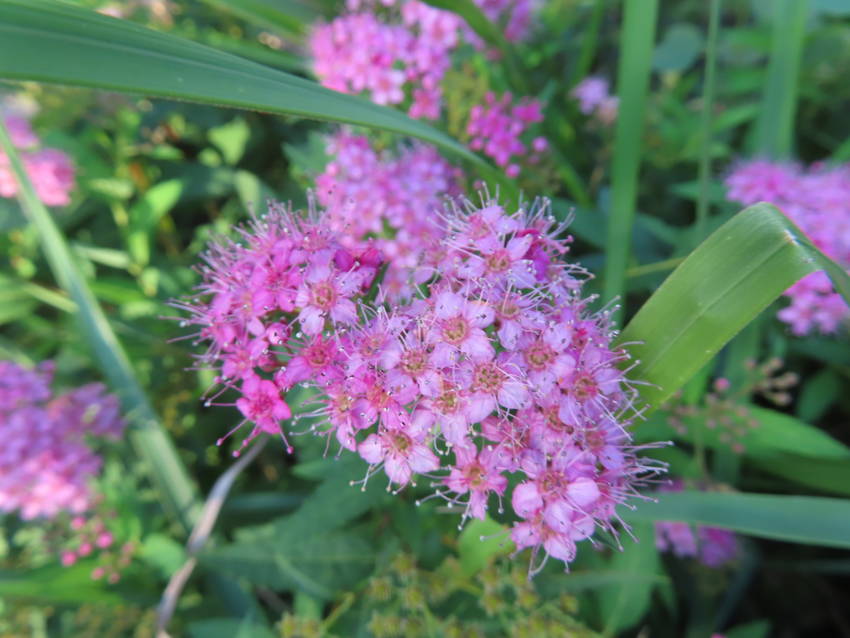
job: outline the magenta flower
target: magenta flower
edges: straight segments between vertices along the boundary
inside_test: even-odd
[[[453,448],[455,456],[455,463],[445,481],[446,486],[458,495],[469,494],[467,505],[467,515],[479,519],[485,519],[487,502],[490,494],[494,493],[500,496],[504,493],[507,487],[507,479],[502,473],[503,468],[500,463],[500,456],[490,447],[484,448],[479,452],[475,446],[460,445]]]
[[[359,279],[346,273],[334,273],[328,264],[315,264],[306,272],[296,295],[295,303],[301,310],[298,318],[305,333],[312,336],[318,335],[325,327],[325,318],[329,317],[334,323],[353,324],[357,319],[356,308],[350,297],[357,293],[361,284]]]
[[[437,470],[440,464],[436,456],[425,442],[434,417],[426,411],[418,411],[412,415],[403,428],[380,428],[377,434],[370,434],[358,447],[358,452],[363,459],[374,466],[383,463],[384,469],[391,481],[401,486],[407,485],[414,473],[419,474]]]

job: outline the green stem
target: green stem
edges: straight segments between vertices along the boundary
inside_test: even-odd
[[[621,46],[617,80],[620,103],[615,136],[612,176],[612,207],[608,230],[604,287],[604,295],[607,300],[620,298],[620,306],[615,315],[616,321],[621,319],[624,304],[625,274],[630,255],[632,229],[635,215],[642,135],[649,82],[651,60],[654,43],[658,0],[626,0],[621,39]]]
[[[159,492],[164,505],[188,532],[198,514],[200,506],[195,487],[172,442],[160,423],[135,375],[129,360],[106,317],[79,269],[66,240],[50,214],[38,198],[8,133],[0,120],[0,148],[6,155],[19,185],[19,198],[23,211],[36,229],[45,256],[57,281],[76,305],[76,312],[82,331],[100,368],[121,400],[125,415],[132,425],[129,436]]]
[[[596,0],[590,18],[589,22],[584,32],[580,51],[568,85],[572,87],[587,75],[591,66],[598,47],[599,37],[599,33],[606,4],[606,0]]]
[[[791,155],[794,136],[794,121],[797,101],[798,83],[808,11],[808,0],[775,0],[772,4],[774,10],[773,17],[771,55],[769,60],[759,116],[755,124],[754,149],[757,153],[776,159],[786,158]]]
[[[709,192],[711,167],[712,120],[715,92],[716,53],[722,0],[711,0],[705,68],[705,73],[701,119],[701,146],[698,171],[699,191],[696,213],[695,244],[700,243],[705,236],[709,210]]]

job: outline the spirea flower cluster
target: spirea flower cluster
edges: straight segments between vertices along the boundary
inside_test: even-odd
[[[484,45],[461,18],[451,12],[437,9],[417,0],[347,0],[345,13],[326,24],[320,24],[313,29],[309,42],[314,72],[324,86],[344,93],[365,94],[376,103],[384,105],[404,105],[411,117],[433,119],[440,118],[443,96],[442,81],[452,62],[451,57],[462,38],[480,48]],[[510,40],[517,40],[525,36],[529,30],[531,15],[531,0],[474,0],[490,19],[505,25],[505,35]]]
[[[0,422],[5,442],[0,458],[0,512],[17,512],[24,520],[39,517],[51,518],[63,512],[82,513],[90,509],[96,499],[89,482],[100,472],[101,459],[88,443],[88,437],[119,438],[125,424],[120,417],[118,401],[114,396],[106,394],[101,384],[89,384],[63,394],[56,394],[51,388],[54,366],[51,362],[44,362],[34,369],[25,368],[11,361],[0,361]]]
[[[347,4],[349,12],[328,23],[317,26],[312,32],[309,43],[315,74],[324,86],[345,93],[366,94],[377,104],[392,105],[409,102],[408,112],[411,117],[435,119],[440,115],[442,96],[441,82],[451,63],[450,56],[458,41],[458,32],[461,22],[454,14],[430,7],[416,0],[401,2],[396,10],[385,9],[389,15],[379,14],[373,4],[350,0]]]
[[[485,198],[481,206],[454,206],[443,213],[438,258],[417,267],[424,271],[416,298],[403,305],[372,304],[364,296],[382,259],[378,255],[353,253],[325,220],[313,213],[305,218],[279,206],[241,231],[241,240],[218,242],[207,255],[199,295],[184,305],[211,346],[203,361],[220,369],[219,382],[240,392],[236,405],[253,428],[246,441],[263,431],[287,435],[281,422],[292,415],[285,396],[297,384],[309,384],[317,390],[309,416],[319,418],[311,429],[361,456],[370,466],[364,483],[382,471],[397,490],[424,478],[435,487],[435,495],[462,509],[465,517],[483,518],[492,504],[508,501],[518,519],[510,534],[518,549],[531,548],[569,563],[575,555],[577,542],[590,537],[598,525],[612,532],[616,506],[635,493],[634,484],[655,468],[639,459],[626,428],[636,394],[620,369],[628,354],[611,346],[612,333],[607,313],[592,314],[580,292],[586,272],[563,261],[569,245],[544,203],[509,214],[496,202]],[[518,485],[509,493],[509,476]]]
[[[579,103],[579,109],[586,115],[593,116],[605,125],[610,125],[617,119],[619,100],[617,96],[610,94],[608,79],[598,76],[588,76],[576,85],[570,93]]]
[[[482,152],[493,159],[497,165],[504,168],[507,175],[512,178],[517,177],[521,172],[520,161],[529,164],[538,163],[541,154],[548,149],[548,141],[542,136],[534,137],[529,146],[521,140],[530,126],[543,120],[542,105],[538,100],[524,98],[515,102],[511,93],[505,93],[499,98],[492,92],[486,94],[484,104],[474,105],[470,111],[466,131],[471,138],[469,145],[471,149]]]
[[[74,185],[74,167],[69,157],[62,151],[52,148],[42,148],[39,137],[33,132],[29,121],[24,115],[0,110],[0,115],[15,147],[21,151],[20,155],[27,174],[32,182],[39,199],[48,206],[64,206],[70,202],[70,193]],[[8,157],[0,149],[0,197],[12,198],[18,194],[18,185]]]
[[[832,166],[815,164],[807,168],[798,165],[756,160],[738,164],[726,178],[727,198],[747,206],[765,200],[777,206],[828,256],[846,268],[850,268],[850,165]],[[824,272],[810,274],[784,292],[791,303],[778,312],[778,318],[789,325],[793,335],[803,335],[819,332],[825,334],[835,333],[847,318],[850,311]]]
[[[687,557],[697,558],[702,564],[710,568],[717,569],[735,561],[738,557],[740,552],[737,538],[734,533],[728,530],[706,526],[693,527],[687,523],[676,521],[661,521],[655,523],[656,546],[659,551],[672,553],[680,558]],[[683,490],[683,483],[677,479],[658,491],[677,492]]]
[[[446,196],[456,194],[459,171],[443,159],[433,147],[417,144],[394,153],[375,151],[368,138],[343,131],[328,139],[327,152],[332,159],[316,179],[316,194],[319,204],[327,210],[325,222],[341,236],[340,241],[352,248],[359,246],[369,237],[373,237],[372,245],[386,257],[387,269],[382,280],[383,297],[392,300],[409,299],[413,294],[419,265],[433,264],[442,232],[441,226],[433,222],[433,211],[441,207]]]

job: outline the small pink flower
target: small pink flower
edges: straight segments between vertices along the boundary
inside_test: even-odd
[[[439,468],[439,461],[425,441],[434,417],[425,411],[417,411],[411,418],[408,425],[403,429],[381,428],[377,434],[371,434],[358,447],[358,451],[362,458],[372,465],[383,463],[385,472],[392,482],[402,486],[410,482],[413,474],[433,471]]]

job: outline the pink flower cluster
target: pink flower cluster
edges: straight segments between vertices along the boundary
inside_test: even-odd
[[[483,518],[492,499],[508,498],[508,476],[519,481],[509,498],[518,521],[510,533],[516,545],[569,562],[575,555],[577,542],[591,536],[597,524],[612,532],[616,506],[635,493],[634,484],[657,467],[638,458],[626,427],[635,395],[619,366],[629,355],[612,346],[607,313],[591,314],[580,294],[584,271],[561,260],[569,247],[545,203],[509,214],[493,200],[479,206],[452,207],[441,215],[444,226],[436,258],[423,263],[418,296],[404,305],[373,305],[355,297],[372,281],[378,261],[350,253],[335,233],[313,216],[305,222],[279,207],[241,232],[243,241],[216,244],[206,260],[199,296],[186,305],[211,347],[205,360],[221,369],[221,382],[242,392],[236,407],[255,425],[247,441],[261,431],[284,434],[279,422],[292,416],[283,395],[298,383],[308,383],[320,391],[312,398],[312,410],[299,416],[319,417],[310,430],[336,439],[342,448],[357,452],[370,466],[364,484],[381,469],[399,490],[421,475],[435,481],[436,495],[464,508],[464,516]]]
[[[588,76],[576,85],[570,93],[579,103],[579,109],[586,115],[593,116],[606,125],[612,124],[617,118],[619,102],[618,97],[610,94],[608,81],[604,78],[597,76]]]
[[[728,199],[746,205],[767,201],[777,206],[828,256],[846,268],[850,268],[850,165],[830,167],[823,164],[815,164],[807,168],[792,164],[770,162],[765,160],[755,160],[738,164],[726,179]],[[835,333],[850,314],[847,306],[839,294],[835,292],[829,279],[823,271],[806,277],[789,288],[785,293],[791,304],[779,311],[778,318],[788,324],[795,335],[805,335],[816,331],[825,334]]]
[[[245,418],[237,429],[249,420],[254,426],[243,445],[261,433],[279,434],[287,441],[279,422],[291,418],[291,409],[281,395],[297,384],[307,381],[322,382],[336,376],[335,367],[341,355],[337,341],[328,336],[327,330],[357,324],[359,317],[355,300],[368,290],[382,262],[382,256],[374,246],[363,242],[355,252],[342,244],[340,234],[332,230],[312,207],[308,216],[302,216],[281,205],[273,205],[268,213],[240,230],[239,241],[223,239],[213,245],[206,255],[197,296],[176,305],[190,312],[188,323],[200,326],[199,339],[211,342],[209,350],[202,358],[202,363],[219,369],[218,381],[225,388],[235,388],[241,396],[235,404]]]
[[[367,95],[377,104],[388,105],[405,104],[412,118],[439,119],[442,105],[442,79],[451,66],[451,57],[462,36],[479,48],[484,45],[463,20],[451,12],[437,9],[417,0],[347,0],[347,12],[329,23],[317,25],[310,36],[309,49],[314,62],[313,71],[323,86],[345,93]],[[504,25],[506,38],[519,41],[530,29],[532,0],[474,0],[490,19]]]
[[[0,113],[15,148],[21,150],[21,158],[28,176],[32,182],[38,196],[47,206],[64,206],[70,202],[70,193],[74,185],[74,167],[69,157],[62,151],[52,148],[39,148],[40,141],[37,135],[33,132],[29,122],[25,117],[13,114]],[[0,197],[16,197],[18,190],[18,185],[7,156],[0,149]]]
[[[655,524],[656,546],[661,552],[670,552],[679,557],[696,557],[705,566],[716,569],[735,561],[739,555],[739,548],[737,539],[734,533],[724,529],[698,525],[695,530],[689,523],[674,521],[660,521]],[[675,480],[667,487],[658,491],[666,492],[677,492],[683,489],[682,481]]]
[[[7,512],[17,511],[24,520],[42,517],[51,518],[62,512],[83,513],[91,508],[94,496],[89,483],[100,472],[101,460],[87,442],[87,437],[93,436],[117,439],[123,431],[124,423],[120,417],[118,401],[114,396],[105,394],[101,384],[90,384],[57,396],[50,388],[54,367],[51,362],[42,363],[36,369],[28,369],[9,361],[0,361],[0,425],[6,442],[0,455],[0,511]]]
[[[309,43],[315,74],[324,86],[345,93],[359,94],[366,93],[376,104],[393,105],[409,101],[408,111],[411,117],[435,119],[440,115],[442,96],[441,82],[451,63],[450,56],[458,40],[458,32],[461,22],[454,14],[430,7],[415,0],[404,1],[386,20],[373,9],[373,3],[348,0],[349,12],[328,23],[317,26],[312,32]],[[381,2],[387,7],[395,2]]]
[[[534,99],[524,98],[515,103],[510,93],[505,93],[499,99],[493,92],[487,92],[484,105],[474,105],[470,111],[466,131],[471,138],[469,145],[471,149],[482,152],[493,159],[497,165],[506,168],[506,174],[512,178],[518,176],[521,169],[517,161],[522,159],[531,165],[540,160],[540,154],[548,149],[548,141],[543,137],[533,138],[530,151],[521,138],[530,126],[543,120],[541,103]]]
[[[435,221],[435,211],[441,210],[445,196],[458,192],[456,184],[461,172],[442,159],[434,147],[418,144],[395,153],[375,151],[367,137],[343,131],[328,140],[327,150],[331,160],[316,180],[318,203],[327,209],[325,220],[333,230],[342,234],[341,242],[354,249],[368,237],[374,237],[373,244],[387,259],[387,269],[382,281],[382,293],[388,300],[410,299],[418,282],[414,276],[422,263],[431,263],[438,254],[438,243],[442,235],[442,228]]]

